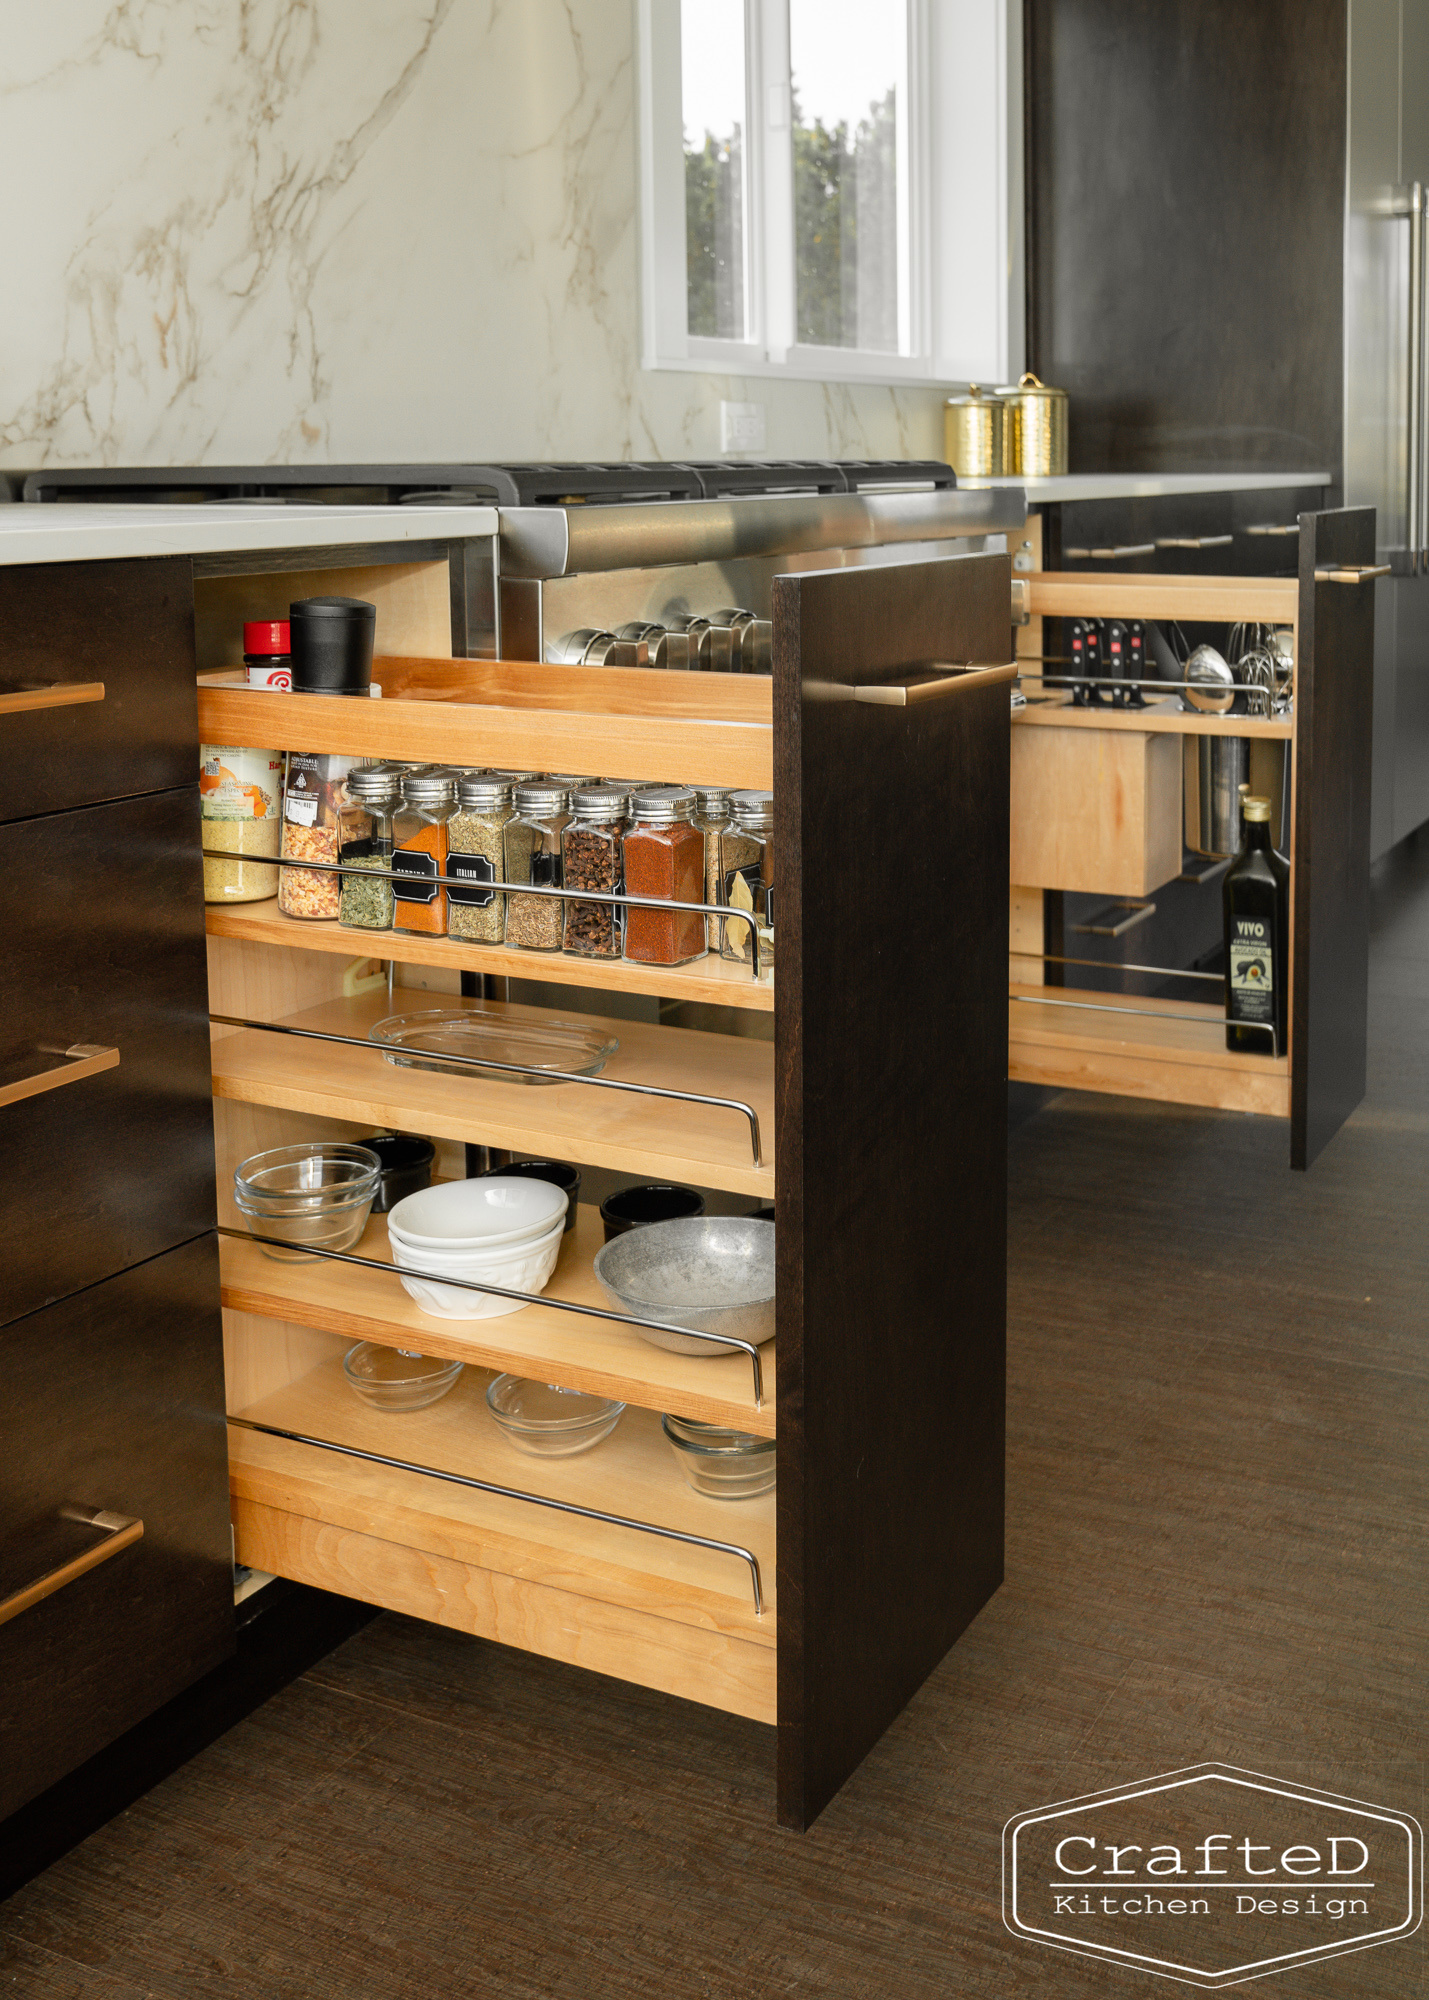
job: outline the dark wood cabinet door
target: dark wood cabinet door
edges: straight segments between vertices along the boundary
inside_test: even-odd
[[[56,812],[96,802],[156,792],[197,781],[198,740],[191,562],[179,557],[0,567],[0,692],[57,684],[103,684],[104,699],[25,712],[0,712],[0,822]]]
[[[233,1606],[216,1237],[210,1234],[0,1330],[0,1818],[12,1812],[228,1656],[233,1647]]]
[[[205,950],[197,782],[182,790],[0,826],[0,926],[7,941],[0,968],[0,1322],[4,1324],[212,1228],[216,1222]],[[96,1070],[67,1051],[118,1051],[118,1064]],[[37,1082],[54,1084],[32,1095],[15,1095]]]
[[[778,1679],[780,1819],[804,1827],[816,1816],[1002,1580],[1003,1552],[1006,1241],[1007,912],[1010,712],[1008,680],[974,684],[906,708],[853,698],[854,686],[886,684],[920,662],[1009,661],[1010,558],[984,556],[778,578],[774,584],[775,726],[779,925],[776,1042],[778,1333]]]

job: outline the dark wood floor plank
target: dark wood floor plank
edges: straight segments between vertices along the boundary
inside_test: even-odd
[[[0,1909],[0,1995],[249,2000],[567,2000],[890,2000],[1106,2000],[1168,2000],[1166,1984],[1039,1948],[1006,1934],[1000,1919],[1000,1827],[1014,1811],[1215,1756],[1425,1814],[1429,1745],[1423,1690],[1429,1631],[1424,1465],[1429,1461],[1429,1259],[1423,1217],[1429,1117],[1429,841],[1376,878],[1369,1096],[1306,1176],[1285,1169],[1282,1129],[1255,1120],[1065,1095],[1012,1134],[1007,1581],[806,1837],[780,1833],[774,1823],[772,1732],[757,1725],[399,1618],[383,1617]],[[1284,1977],[1289,2000],[1421,2000],[1429,1973],[1421,1937]]]

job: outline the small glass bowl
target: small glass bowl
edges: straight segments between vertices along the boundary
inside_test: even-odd
[[[347,1250],[362,1236],[381,1177],[381,1161],[369,1148],[334,1141],[279,1148],[248,1158],[234,1174],[234,1201],[255,1236],[279,1238],[287,1249],[260,1242],[259,1248],[279,1262],[314,1261],[317,1250]]]
[[[691,1488],[705,1496],[723,1500],[749,1499],[773,1489],[776,1477],[776,1440],[744,1433],[728,1428],[668,1414],[661,1416],[662,1429]]]
[[[409,1350],[394,1349],[363,1341],[353,1346],[344,1356],[343,1366],[346,1379],[355,1392],[373,1407],[390,1413],[422,1409],[441,1399],[453,1388],[465,1365],[461,1362],[426,1357]]]
[[[490,1383],[485,1397],[492,1417],[509,1440],[519,1448],[533,1455],[552,1457],[576,1455],[595,1446],[613,1431],[625,1410],[624,1403],[503,1373]]]

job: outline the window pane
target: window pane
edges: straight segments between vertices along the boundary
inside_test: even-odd
[[[906,114],[907,0],[790,0],[790,45],[793,97],[797,330],[798,342],[894,353],[900,350],[900,153],[906,150],[906,135],[898,129]]]
[[[743,340],[746,336],[744,132],[746,123],[744,0],[681,0],[682,115],[685,155],[687,267],[687,324],[690,335]]]

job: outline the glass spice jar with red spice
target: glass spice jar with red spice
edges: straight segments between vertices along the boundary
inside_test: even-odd
[[[704,833],[693,824],[695,797],[693,791],[666,789],[637,791],[631,798],[631,823],[624,836],[625,887],[628,895],[699,904],[704,901]],[[627,960],[659,965],[677,965],[704,955],[706,948],[705,920],[699,910],[660,910],[632,904],[627,909],[624,954]]]

